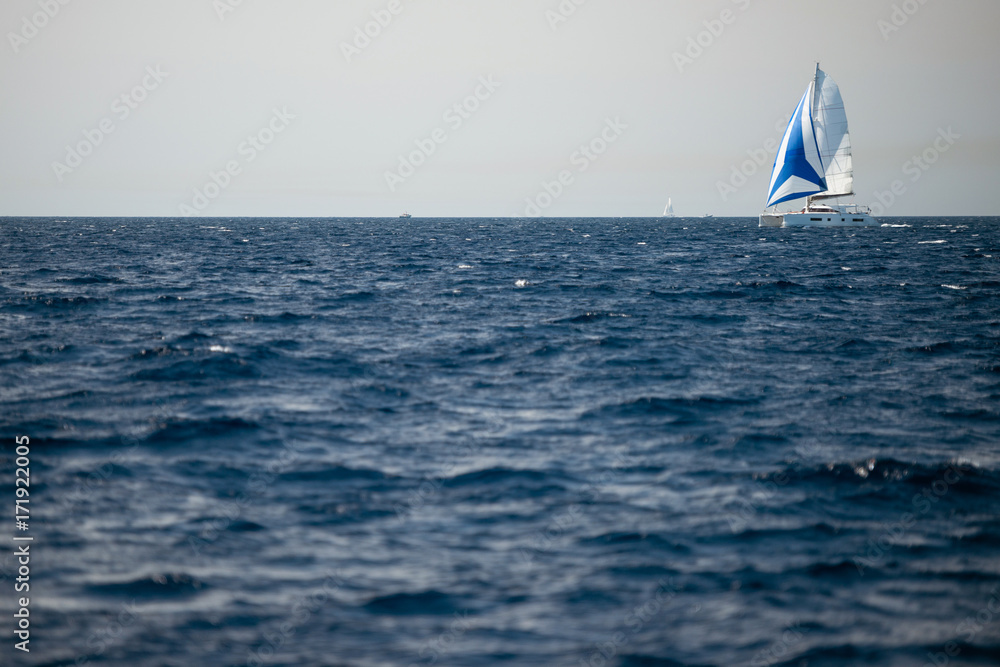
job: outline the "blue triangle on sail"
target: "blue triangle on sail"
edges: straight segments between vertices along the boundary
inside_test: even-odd
[[[778,205],[783,202],[826,191],[827,187],[825,176],[818,171],[809,158],[813,156],[813,161],[822,164],[812,125],[811,102],[813,88],[810,86],[795,112],[786,132],[783,142],[784,158],[780,164],[776,161],[775,170],[779,170],[776,178],[772,175],[772,187],[768,197],[768,206]],[[774,200],[774,198],[794,178],[803,182]],[[807,147],[805,143],[806,129],[814,145]],[[803,123],[809,123],[809,127],[804,129]]]

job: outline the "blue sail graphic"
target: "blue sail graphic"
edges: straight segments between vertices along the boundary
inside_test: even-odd
[[[811,83],[799,104],[790,122],[783,139],[773,168],[771,182],[766,206],[770,207],[791,200],[827,191],[824,167],[817,142],[813,119],[812,106],[814,83]]]

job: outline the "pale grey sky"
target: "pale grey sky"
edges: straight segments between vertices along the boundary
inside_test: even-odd
[[[818,61],[841,86],[852,128],[858,202],[876,204],[895,183],[898,194],[883,215],[1000,214],[994,195],[1000,175],[999,3],[994,0],[716,0],[703,1],[617,0],[7,0],[0,6],[3,158],[0,162],[0,215],[92,215],[347,216],[507,216],[530,214],[529,199],[547,216],[656,216],[671,196],[678,215],[757,215],[763,206],[773,158],[760,152],[778,140]],[[732,172],[753,156],[766,165],[746,164],[746,183]],[[356,35],[377,18],[388,25],[369,25],[370,44]],[[920,167],[910,160],[924,153],[933,163]]]

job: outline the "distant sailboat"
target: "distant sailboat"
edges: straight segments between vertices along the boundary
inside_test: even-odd
[[[854,195],[853,161],[847,117],[839,87],[817,64],[815,76],[792,117],[780,146],[771,179],[765,211],[760,217],[760,227],[823,226],[873,226],[878,224],[867,207],[855,205],[823,205],[815,202]],[[807,204],[800,212],[778,213],[775,207],[781,203],[807,197]]]
[[[663,213],[663,217],[674,217],[674,209],[672,203],[672,198],[668,198],[668,202],[665,208]]]

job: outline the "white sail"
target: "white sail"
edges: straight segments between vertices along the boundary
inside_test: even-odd
[[[663,216],[674,216],[674,209],[672,203],[672,198],[668,198],[668,202],[666,206],[664,211]]]
[[[833,197],[853,194],[853,162],[847,116],[840,90],[836,83],[817,66],[816,75],[816,90],[813,105],[816,138],[825,170],[826,190],[817,197]]]

